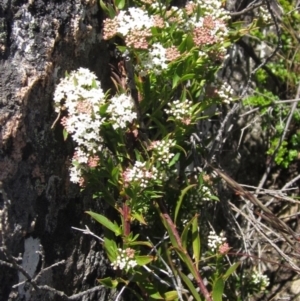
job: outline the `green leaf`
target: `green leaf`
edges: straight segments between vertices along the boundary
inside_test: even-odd
[[[68,133],[66,129],[64,127],[63,132],[63,137],[64,141],[66,141],[68,137]]]
[[[109,259],[111,262],[115,261],[118,253],[117,247],[116,243],[114,239],[110,239],[106,237],[104,239],[104,247],[107,253],[107,255]]]
[[[181,206],[185,195],[190,189],[196,186],[196,184],[193,184],[188,186],[182,190],[180,195],[177,201],[176,207],[175,209],[174,222],[176,225],[176,222],[179,212]]]
[[[98,182],[100,187],[99,189],[104,196],[105,197],[104,200],[110,205],[114,208],[115,208],[115,201],[112,195],[108,189],[107,185],[105,185],[100,181]]]
[[[156,258],[153,256],[148,255],[145,255],[141,256],[135,256],[135,259],[138,265],[142,266],[147,264],[153,261]]]
[[[214,283],[213,285],[212,296],[213,300],[216,301],[222,301],[222,296],[224,288],[224,280],[222,278],[218,278]]]
[[[131,216],[135,219],[138,220],[141,224],[146,225],[147,225],[147,224],[142,214],[140,214],[137,212],[133,212],[132,214],[131,212]]]
[[[185,74],[181,79],[180,81],[182,82],[187,80],[192,79],[195,77],[195,74]]]
[[[150,118],[152,119],[159,129],[159,130],[163,137],[164,136],[167,134],[166,127],[166,126],[157,119],[153,113],[152,116]]]
[[[193,222],[196,217],[195,215],[191,220],[187,223],[186,224],[183,231],[182,230],[181,239],[183,248],[186,249],[187,247],[188,233],[189,229]]]
[[[198,217],[196,214],[196,218],[193,220],[192,227],[192,238],[193,252],[195,261],[195,265],[198,271],[198,264],[199,266],[201,248],[200,237],[198,229]]]
[[[183,148],[179,145],[175,145],[175,149],[176,148],[182,151],[185,155],[186,157],[187,155],[187,154],[184,148]]]
[[[195,278],[196,279],[198,278],[198,274],[194,267],[193,263],[190,258],[186,251],[178,248],[174,248],[174,249],[178,255],[188,268],[190,272]]]
[[[122,10],[125,6],[125,0],[116,0],[116,5],[118,9]]]
[[[163,215],[163,214],[160,213],[160,216],[163,224],[165,228],[166,228],[169,235],[170,239],[171,242],[173,247],[179,247],[179,246],[173,231]]]
[[[178,84],[180,80],[180,78],[177,74],[176,72],[173,77],[172,89],[175,89],[173,88],[177,87]]]
[[[117,14],[116,13],[112,5],[108,4],[107,5],[101,0],[100,1],[100,5],[102,9],[105,13],[109,15],[110,18],[115,18],[113,17]]]
[[[106,277],[108,278],[98,279],[97,280],[98,282],[105,286],[109,288],[116,288],[118,284],[118,281],[116,280],[111,279],[111,277]]]
[[[156,292],[152,294],[149,296],[153,299],[158,300],[164,300],[164,299],[160,294],[159,292]]]
[[[193,296],[196,301],[202,301],[199,294],[198,293],[195,288],[193,284],[189,278],[179,270],[178,271],[178,272],[181,278],[184,282],[188,288],[190,292]]]
[[[169,291],[163,294],[164,298],[165,301],[170,301],[174,300],[178,298],[178,294],[177,291]]]
[[[229,267],[225,274],[222,277],[225,282],[229,277],[229,276],[233,274],[239,266],[240,264],[240,262],[236,262],[236,263]]]
[[[173,157],[169,164],[168,163],[168,167],[170,167],[177,163],[177,161],[178,161],[180,157],[180,153],[176,153],[174,157],[173,155]]]
[[[123,233],[122,232],[121,228],[117,225],[113,223],[108,219],[105,216],[89,211],[84,212],[90,215],[90,216],[105,227],[114,232],[116,236],[119,236]]]
[[[129,246],[133,246],[142,245],[146,246],[150,248],[154,247],[153,246],[150,242],[146,241],[131,241],[133,242],[128,242],[127,245]]]

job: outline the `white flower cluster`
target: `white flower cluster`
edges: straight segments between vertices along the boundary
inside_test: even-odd
[[[166,50],[160,43],[154,43],[147,53],[145,53],[140,57],[141,61],[137,67],[137,71],[138,71],[140,76],[145,76],[149,73],[147,72],[152,72],[157,75],[161,74],[163,70],[167,69],[168,65],[167,63]]]
[[[88,158],[87,154],[80,149],[81,148],[76,147],[75,150],[75,154],[72,161],[72,165],[69,169],[70,175],[70,181],[74,183],[81,183],[81,182],[83,178],[83,172],[87,170],[88,169],[87,166]]]
[[[173,117],[177,120],[182,122],[188,124],[190,118],[192,113],[192,101],[190,101],[186,99],[187,100],[182,101],[176,100],[172,103],[168,104],[170,108],[171,109],[165,109],[165,112],[169,115]]]
[[[251,276],[251,282],[257,286],[259,286],[259,289],[262,290],[264,289],[270,284],[268,276],[264,275],[261,273],[255,270]]]
[[[95,74],[84,68],[80,68],[76,71],[72,71],[68,77],[62,79],[56,88],[54,95],[55,107],[55,111],[66,110],[67,116],[63,117],[61,122],[67,132],[71,135],[73,140],[77,143],[77,145],[70,170],[70,180],[74,183],[78,183],[82,185],[84,181],[83,176],[84,172],[89,170],[89,167],[96,167],[99,160],[97,153],[103,149],[103,139],[100,133],[101,127],[106,120],[100,116],[100,107],[107,102],[105,95]],[[136,115],[133,111],[133,105],[129,96],[123,94],[112,97],[109,101],[107,112],[110,116],[109,119],[114,129],[121,128],[125,128],[127,122],[132,122]]]
[[[259,16],[262,18],[263,22],[267,23],[267,24],[271,22],[272,21],[272,17],[269,10],[268,10],[266,6],[260,6],[259,9]]]
[[[159,179],[162,180],[162,175],[159,174],[158,170],[154,167],[153,167],[149,170],[146,166],[146,162],[144,162],[136,161],[133,167],[132,168],[128,168],[124,171],[123,176],[125,183],[138,182],[142,188],[146,188],[152,180],[154,181]]]
[[[154,25],[153,20],[153,18],[148,15],[146,11],[145,11],[140,8],[134,7],[130,7],[127,12],[123,10],[119,12],[120,13],[116,16],[116,20],[118,24],[118,33],[122,34],[124,37],[130,33],[130,31],[135,30],[149,29],[150,28]]]
[[[137,118],[137,114],[133,111],[133,104],[131,99],[130,96],[124,95],[126,94],[120,94],[122,95],[117,95],[113,97],[110,99],[110,103],[107,109],[107,113],[111,114],[110,115],[110,119],[113,123],[113,128],[116,129],[120,128],[122,129],[126,128],[126,123],[130,123],[134,120],[133,119]]]
[[[134,258],[134,250],[129,248],[128,248],[125,250],[123,250],[119,248],[118,250],[119,254],[117,257],[117,259],[110,265],[112,265],[114,270],[119,269],[124,270],[122,269],[129,270],[130,268],[134,268],[137,264],[136,260]]]
[[[226,242],[226,237],[224,237],[224,233],[223,235],[222,231],[219,237],[214,231],[210,231],[208,238],[208,245],[211,250],[212,251],[214,252],[217,248]]]
[[[72,71],[68,77],[62,79],[56,88],[54,95],[54,99],[57,112],[63,109],[67,110],[68,116],[62,120],[63,125],[69,134],[71,134],[74,141],[78,144],[79,148],[83,147],[88,152],[95,153],[99,150],[101,150],[101,145],[102,139],[98,130],[103,122],[103,120],[99,113],[99,106],[105,102],[105,97],[99,81],[97,81],[96,76],[87,69],[80,68],[76,71]]]
[[[157,1],[153,1],[153,3],[151,3],[151,8],[154,10],[159,10],[164,11],[168,8],[163,4],[161,3],[163,2]]]
[[[193,0],[195,1],[190,1],[190,3],[194,3],[200,7],[201,11],[204,11],[204,15],[207,16],[211,16],[215,19],[216,18],[224,20],[226,20],[230,19],[230,17],[229,12],[222,8],[222,1],[218,0],[204,0],[206,1],[200,0]]]
[[[100,84],[96,77],[97,76],[87,69],[83,68],[80,68],[76,71],[72,71],[68,77],[62,79],[56,88],[54,95],[54,99],[56,107],[56,111],[65,110],[67,111],[67,116],[62,118],[61,122],[68,133],[71,134],[72,138],[77,144],[74,157],[72,161],[72,165],[70,169],[70,180],[74,183],[83,184],[83,172],[88,169],[88,162],[98,151],[102,149],[102,138],[100,135],[100,128],[104,120],[100,116],[99,111],[100,105],[105,103],[105,96]]]
[[[97,111],[99,106],[99,102],[104,102],[104,93],[101,87],[100,83],[97,79],[96,75],[89,70],[85,68],[80,68],[76,71],[72,71],[66,78],[62,78],[56,88],[54,95],[55,107],[55,111],[59,112],[63,107],[69,111],[67,112],[71,115],[78,113],[78,109],[77,105],[80,100],[84,100],[88,102],[91,106],[91,108]],[[64,103],[62,104],[62,100]]]
[[[174,147],[176,144],[176,142],[175,141],[170,139],[170,140],[165,141],[165,140],[158,141],[154,141],[151,145],[151,149],[153,149],[155,153],[155,154],[162,163],[168,164],[170,160],[174,155],[174,154],[170,152],[170,148]]]
[[[211,197],[210,197],[212,194],[211,189],[207,186],[202,185],[200,190],[195,193],[192,193],[189,199],[190,202],[193,203],[197,203],[205,201],[206,202],[211,201]]]
[[[224,101],[222,102],[229,104],[231,102],[234,91],[230,85],[226,82],[225,81],[219,89],[218,88],[218,93],[219,97]]]

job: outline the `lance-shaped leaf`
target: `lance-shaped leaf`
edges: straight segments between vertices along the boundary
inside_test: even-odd
[[[222,301],[222,297],[224,288],[224,282],[223,278],[219,278],[214,282],[213,286],[212,295],[214,301]]]
[[[226,281],[229,277],[229,276],[233,274],[239,266],[240,264],[240,262],[236,262],[236,263],[229,267],[225,274],[221,277]]]
[[[119,10],[122,10],[125,6],[125,0],[116,0],[115,3],[115,4]]]
[[[160,214],[162,222],[166,229],[169,235],[171,242],[174,248],[175,247],[179,247],[179,245],[173,231],[168,223],[162,214]]]
[[[165,301],[172,301],[176,299],[178,299],[178,295],[177,291],[170,291],[163,294],[163,296]]]
[[[194,220],[197,219],[197,216],[194,216],[185,226],[183,231],[182,232],[181,237],[182,245],[184,249],[187,249],[187,245],[188,239],[189,228],[190,228]]]
[[[142,256],[135,256],[135,259],[138,265],[142,266],[147,264],[154,260],[155,258],[154,256],[146,255]]]
[[[174,222],[176,225],[176,222],[179,212],[181,206],[183,201],[184,197],[188,191],[192,188],[196,186],[196,184],[193,184],[188,186],[182,190],[180,195],[177,201],[176,207],[175,209]]]
[[[181,250],[183,249],[175,248],[174,249],[180,258],[183,262],[188,268],[190,272],[194,277],[196,280],[198,277],[198,272],[196,271],[192,261],[190,257],[187,253],[188,252]]]
[[[146,241],[131,241],[133,242],[128,242],[127,245],[130,246],[137,246],[141,245],[146,246],[150,248],[154,247],[153,246],[150,242]]]
[[[189,278],[179,270],[178,271],[178,272],[181,278],[184,282],[193,296],[196,301],[202,301],[200,296],[196,290],[193,284]]]
[[[104,12],[108,14],[110,18],[113,18],[116,14],[116,13],[112,5],[108,4],[105,4],[104,1],[100,0],[100,5]]]
[[[193,220],[192,227],[192,239],[193,251],[195,262],[195,266],[197,269],[198,271],[198,265],[200,258],[201,247],[200,238],[198,227],[198,215],[195,216],[197,217]]]
[[[132,218],[138,220],[141,224],[146,225],[147,225],[147,224],[142,214],[140,214],[137,212],[132,212],[131,214]]]
[[[118,284],[118,281],[111,278],[112,277],[106,277],[108,278],[98,279],[97,280],[98,282],[105,286],[109,288],[116,288]]]
[[[115,241],[115,240],[105,237],[104,240],[104,247],[106,251],[108,257],[111,262],[114,262],[116,259],[118,254],[117,245]]]
[[[116,236],[120,236],[122,234],[122,230],[121,229],[117,224],[113,223],[108,219],[104,216],[90,211],[86,211],[87,215],[88,214],[94,219],[105,227],[114,232]]]

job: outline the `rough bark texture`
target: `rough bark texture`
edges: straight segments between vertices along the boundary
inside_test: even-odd
[[[84,228],[84,224],[90,223],[90,219],[85,217],[84,210],[91,209],[104,212],[102,207],[86,193],[83,199],[79,197],[79,189],[68,181],[68,167],[73,147],[70,141],[64,142],[62,136],[62,129],[59,124],[51,131],[51,126],[56,117],[53,107],[53,94],[55,85],[65,72],[85,66],[97,74],[105,90],[109,84],[109,52],[105,43],[101,41],[101,25],[103,17],[97,1],[63,0],[38,0],[28,1],[17,0],[13,1],[1,1],[0,6],[0,141],[0,179],[3,183],[2,199],[0,197],[0,209],[3,210],[5,192],[9,201],[7,229],[2,229],[6,234],[5,244],[12,256],[23,255],[23,262],[33,275],[41,268],[40,257],[24,258],[29,250],[36,251],[40,244],[45,251],[45,262],[47,266],[65,258],[66,264],[55,267],[42,277],[41,282],[62,291],[70,295],[95,286],[97,279],[107,274],[107,262],[99,243],[72,230],[71,226]],[[12,289],[12,285],[18,283],[23,277],[15,270],[0,265],[0,300],[60,300],[52,295],[26,291],[27,285]],[[80,300],[108,300],[107,291],[100,291],[84,297]],[[4,260],[4,255],[0,251],[0,259]],[[95,231],[99,232],[99,226]]]

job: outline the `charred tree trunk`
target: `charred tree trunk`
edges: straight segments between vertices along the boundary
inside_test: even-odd
[[[91,209],[100,212],[106,209],[86,192],[84,198],[77,187],[68,181],[68,167],[74,147],[70,141],[63,141],[62,128],[58,123],[53,131],[51,126],[56,117],[53,107],[53,93],[58,80],[67,72],[84,66],[95,72],[106,90],[109,85],[109,53],[106,45],[101,39],[101,25],[103,17],[97,1],[91,0],[36,0],[30,1],[14,0],[0,2],[0,176],[2,184],[0,198],[0,215],[2,220],[0,260],[7,261],[7,254],[23,258],[18,262],[33,278],[42,268],[41,256],[35,252],[44,249],[45,267],[65,259],[65,264],[59,265],[42,274],[39,282],[71,295],[89,289],[97,284],[96,279],[106,276],[108,265],[100,244],[91,238],[71,229],[72,226],[84,228],[84,224],[91,223],[89,218],[85,217],[84,211]],[[62,298],[53,293],[32,290],[27,283],[11,288],[25,277],[15,269],[0,264],[0,300],[61,300]],[[84,296],[79,300],[109,300],[108,291],[101,290]],[[99,233],[99,227],[95,225],[95,231]]]

